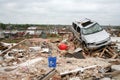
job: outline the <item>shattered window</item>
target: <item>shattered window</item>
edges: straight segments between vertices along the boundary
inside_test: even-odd
[[[80,27],[78,25],[77,30],[77,32],[80,33]]]
[[[100,25],[96,23],[97,24],[92,25],[91,27],[82,29],[83,34],[88,35],[88,34],[92,34],[103,30]]]
[[[89,21],[87,22],[80,24],[84,27],[89,25],[93,23],[94,22]]]
[[[77,25],[73,23],[73,28],[76,30]]]

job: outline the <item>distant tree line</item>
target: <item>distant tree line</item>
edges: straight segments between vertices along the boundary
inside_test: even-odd
[[[33,26],[34,27],[35,26],[40,27],[38,26],[43,27],[47,27],[49,25],[42,25],[30,24],[9,24],[11,23],[8,24],[0,23],[0,28],[3,30],[10,29],[14,29],[12,30],[16,29],[19,30],[23,29],[27,29],[29,27]]]
[[[8,24],[0,23],[0,27],[2,30],[11,29],[26,29],[28,27],[32,25],[27,24]]]
[[[34,26],[47,28],[50,29],[48,28],[61,27],[65,27],[69,25],[61,25],[57,24],[59,25],[56,25],[52,24],[54,25],[44,24],[9,24],[11,23],[8,24],[0,23],[0,28],[3,30],[10,29],[14,30],[18,30],[27,29],[29,27]]]
[[[0,23],[1,30],[2,29],[6,29],[6,24]]]

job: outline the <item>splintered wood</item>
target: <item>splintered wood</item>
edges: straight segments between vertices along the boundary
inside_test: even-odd
[[[79,80],[84,80],[89,77],[95,76],[97,78],[98,76],[98,78],[103,76],[102,73],[104,73],[110,69],[107,69],[111,64],[103,58],[116,58],[117,56],[117,55],[114,48],[111,46],[107,46],[103,48],[97,50],[91,51],[87,50],[85,46],[74,38],[74,39],[71,38],[67,40],[55,39],[49,40],[51,39],[32,38],[34,39],[30,39],[24,40],[20,42],[14,46],[2,52],[0,60],[0,80],[48,80],[46,79],[55,80],[74,80],[72,79]],[[55,70],[55,71],[48,67],[48,57],[50,56],[56,56],[57,58],[57,66]],[[81,47],[83,49],[82,52],[76,52],[80,54],[79,55],[83,53],[83,56],[87,59],[82,59],[73,57],[71,58],[64,55],[69,54],[73,56],[75,52],[75,48],[76,49]],[[59,50],[58,46],[60,42],[64,42],[65,43],[69,46],[68,49],[69,50]],[[96,57],[97,58],[94,58],[92,57]],[[87,58],[90,57],[91,57],[91,58]],[[56,71],[57,69],[57,73]]]
[[[109,45],[104,46],[97,49],[91,49],[91,50],[86,47],[85,44],[86,43],[81,43],[80,41],[75,38],[74,38],[73,42],[74,42],[75,45],[76,43],[76,47],[81,47],[83,49],[82,52],[83,56],[86,58],[90,57],[94,57],[107,58],[117,58],[118,53],[117,55],[117,49],[113,47],[117,44],[112,44],[112,43]]]

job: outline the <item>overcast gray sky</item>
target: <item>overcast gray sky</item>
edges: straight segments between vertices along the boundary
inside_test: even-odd
[[[115,25],[120,25],[120,0],[0,0],[0,22],[7,23],[30,24],[71,24],[72,22],[73,21],[78,20],[82,18],[88,18],[96,21],[103,25],[110,25],[108,24]]]

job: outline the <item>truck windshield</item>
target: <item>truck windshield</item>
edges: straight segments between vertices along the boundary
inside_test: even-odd
[[[87,28],[83,28],[82,31],[84,35],[92,34],[103,30],[100,25],[96,23],[96,24],[93,25]]]

